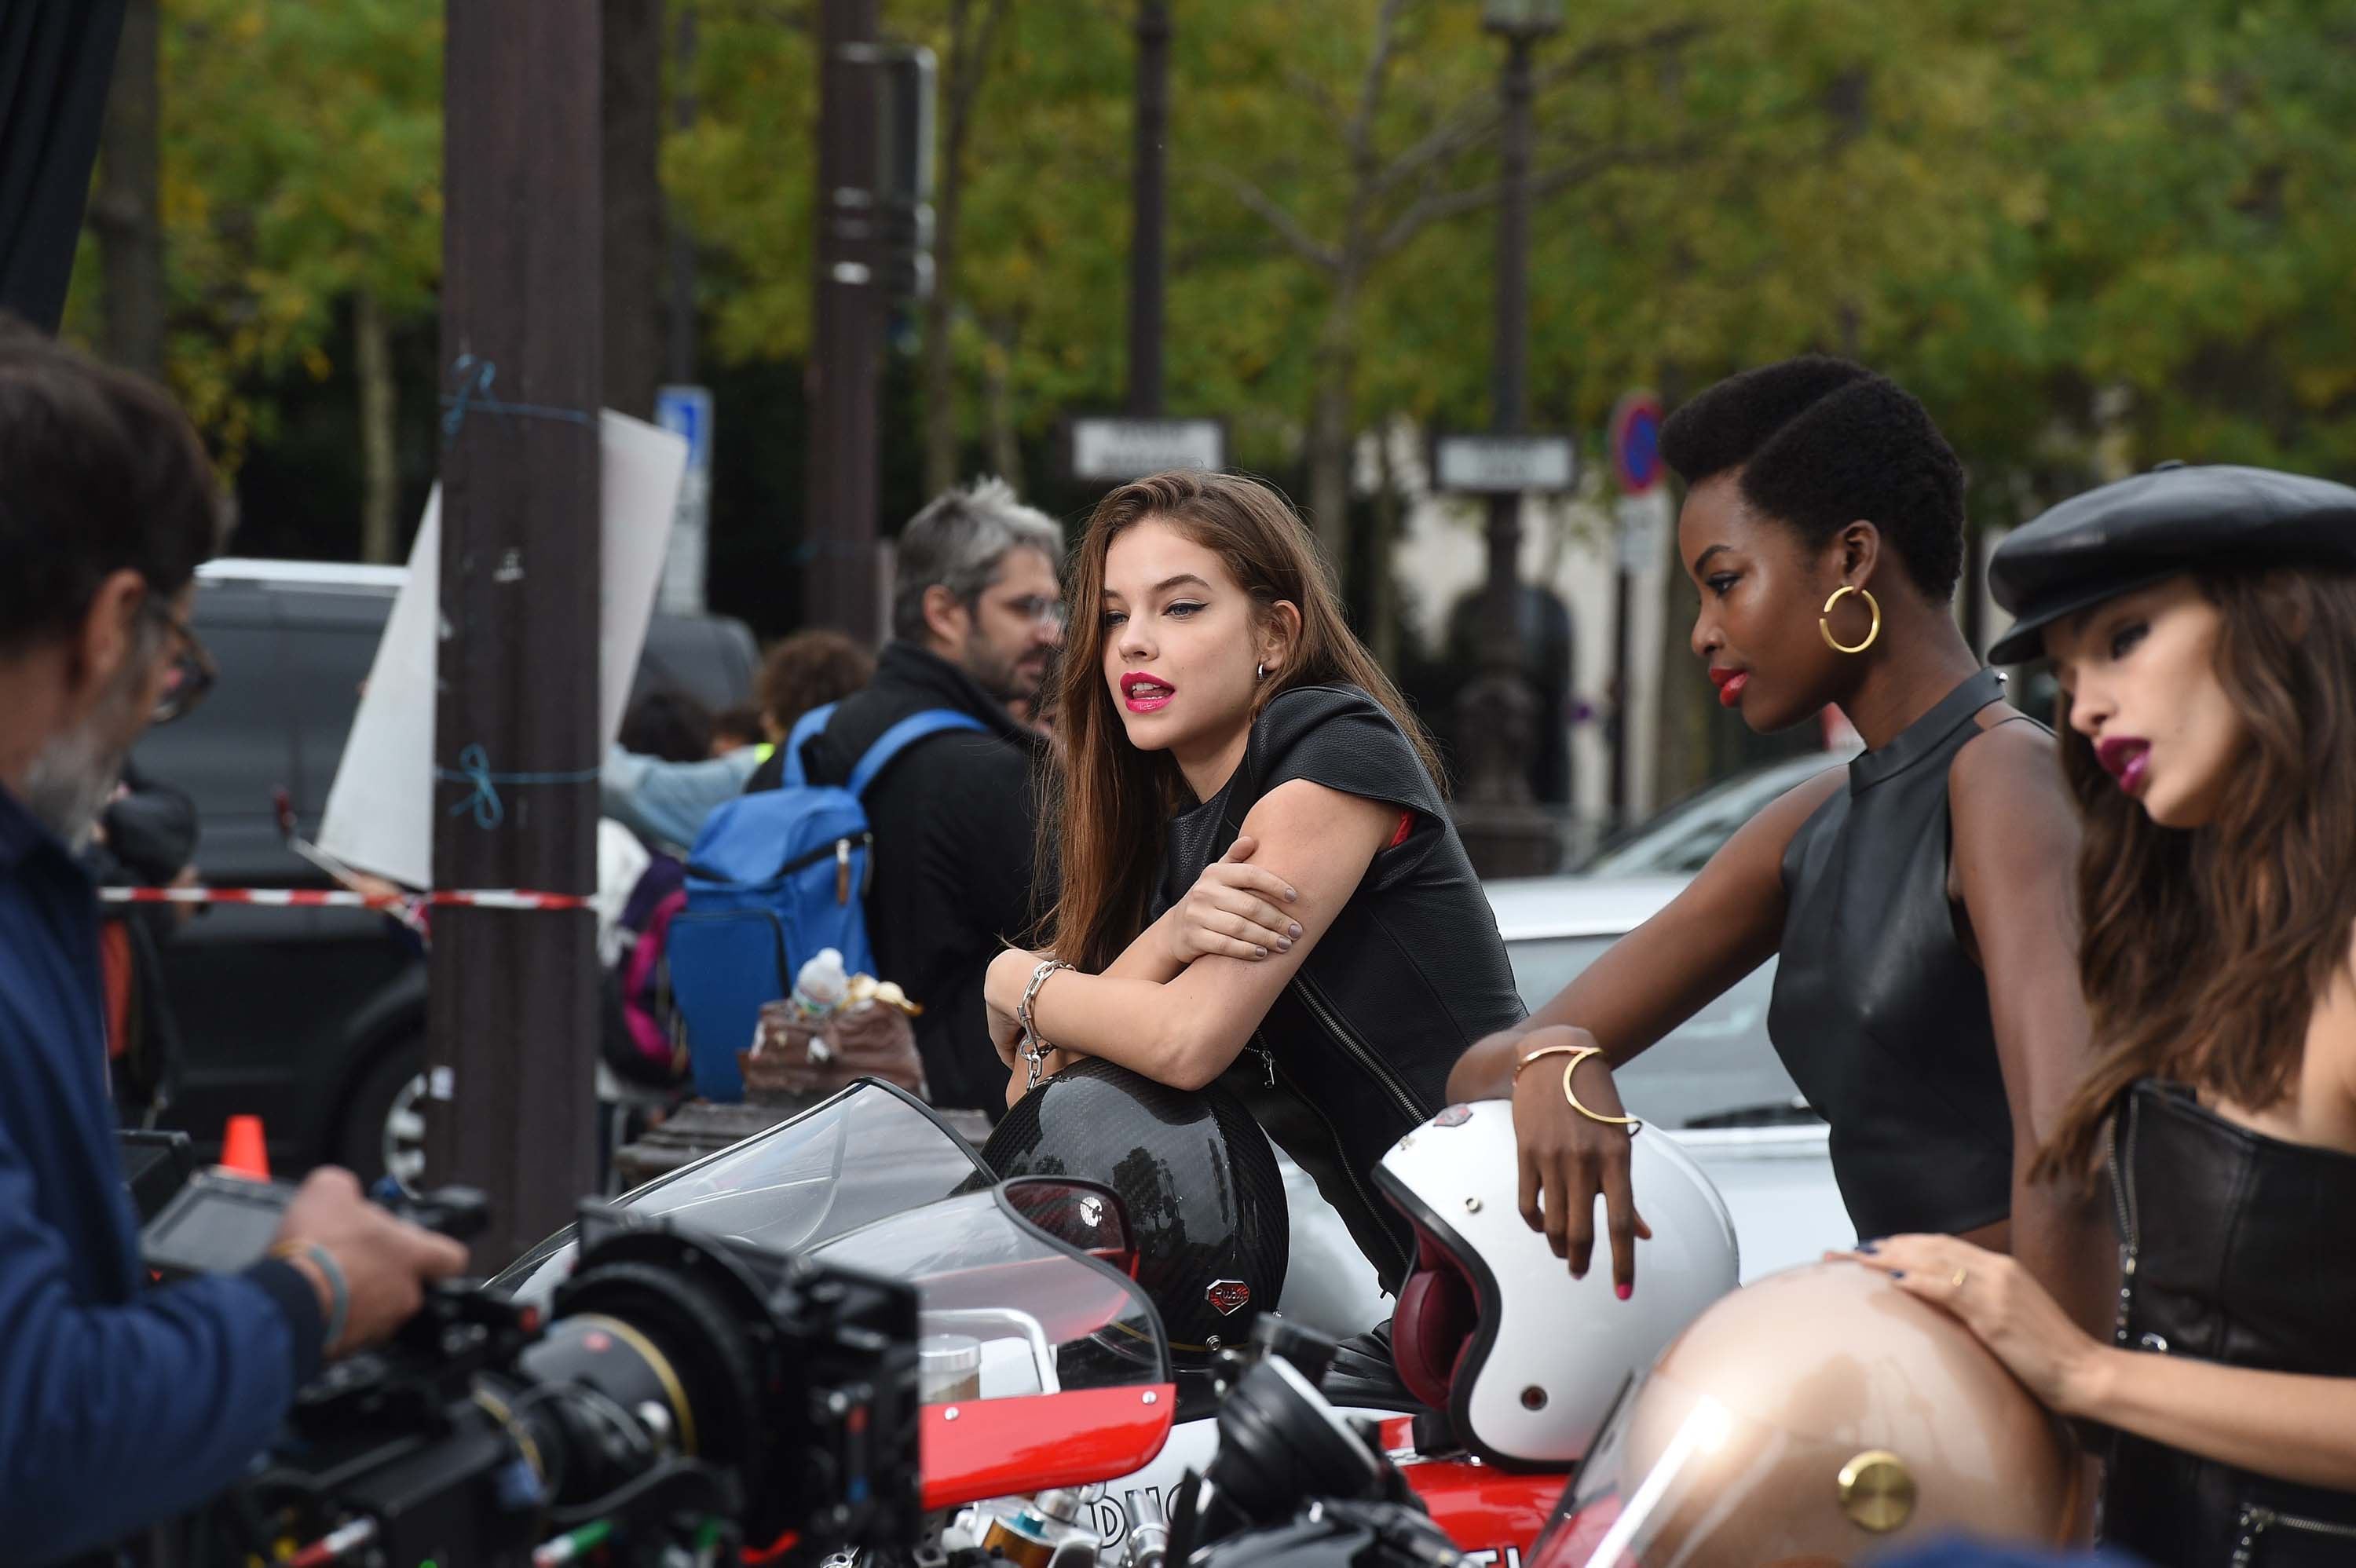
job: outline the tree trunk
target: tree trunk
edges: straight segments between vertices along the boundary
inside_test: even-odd
[[[1011,372],[1020,335],[1020,320],[1011,317],[989,325],[991,349],[983,357],[984,413],[990,459],[994,474],[1020,490],[1025,489],[1022,455],[1013,414]]]
[[[1374,534],[1369,553],[1369,645],[1377,663],[1396,678],[1398,671],[1398,598],[1392,558],[1400,528],[1401,511],[1390,446],[1395,433],[1391,420],[1377,421],[1375,431],[1378,478],[1374,507]]]
[[[165,285],[160,210],[160,0],[129,0],[101,134],[100,188],[89,210],[102,241],[104,300],[103,349],[110,361],[161,380],[164,374]]]
[[[602,18],[603,220],[605,352],[604,404],[639,418],[651,418],[663,364],[663,268],[669,240],[659,179],[659,151],[664,103],[662,79],[664,26],[662,0],[604,0]]]
[[[962,183],[954,156],[945,159],[938,189],[934,247],[935,268],[932,292],[924,303],[924,336],[920,374],[924,424],[924,471],[926,496],[939,495],[956,483],[958,476],[958,430],[955,367],[952,343],[958,226]]]
[[[966,157],[975,102],[989,67],[993,40],[1009,0],[986,0],[987,11],[969,30],[976,0],[953,0],[949,16],[950,50],[942,92],[946,108],[935,198],[932,289],[925,303],[920,390],[924,411],[924,464],[927,494],[937,494],[954,485],[958,477],[957,393],[952,337],[958,301],[957,283]]]
[[[390,361],[388,334],[380,304],[372,292],[361,289],[354,301],[355,368],[359,387],[359,411],[362,464],[361,560],[373,563],[390,563],[399,559],[397,528],[398,477],[395,460],[397,389]]]
[[[1310,496],[1312,527],[1338,586],[1345,586],[1351,528],[1349,512],[1353,386],[1355,372],[1354,316],[1357,279],[1345,272],[1335,276],[1324,324],[1313,357],[1314,387],[1309,439]]]

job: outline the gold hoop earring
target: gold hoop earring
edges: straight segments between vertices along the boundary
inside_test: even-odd
[[[1858,655],[1869,649],[1878,638],[1882,624],[1881,613],[1877,600],[1868,590],[1853,585],[1844,585],[1834,592],[1825,603],[1819,622],[1820,633],[1828,647],[1843,655]],[[1871,613],[1870,625],[1865,639],[1854,646],[1842,645],[1834,637],[1829,625],[1829,615],[1837,603],[1848,594],[1859,594]]]

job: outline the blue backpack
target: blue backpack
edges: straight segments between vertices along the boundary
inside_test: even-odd
[[[686,906],[670,923],[667,947],[674,1008],[684,1031],[697,1093],[713,1101],[736,1102],[744,1091],[736,1054],[753,1044],[762,1005],[788,996],[800,965],[827,946],[840,950],[847,973],[874,973],[862,902],[870,883],[873,842],[861,797],[881,771],[907,745],[948,729],[987,732],[983,722],[960,711],[934,709],[893,724],[861,757],[845,786],[809,785],[801,763],[802,745],[822,729],[835,709],[831,703],[802,717],[784,747],[783,786],[728,801],[713,810],[695,839],[686,868]]]

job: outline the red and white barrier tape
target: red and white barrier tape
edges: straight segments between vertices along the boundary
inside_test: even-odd
[[[439,891],[418,894],[373,895],[346,891],[190,887],[102,887],[97,891],[102,902],[118,903],[241,904],[268,907],[318,908],[370,908],[395,914],[413,906],[462,906],[509,910],[571,910],[589,907],[591,901],[587,896],[509,889]]]

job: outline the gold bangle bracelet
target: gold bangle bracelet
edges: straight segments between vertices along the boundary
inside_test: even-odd
[[[1517,1083],[1523,1071],[1542,1058],[1558,1055],[1593,1051],[1597,1048],[1569,1045],[1554,1045],[1537,1049],[1519,1058],[1514,1069],[1512,1081]]]
[[[1580,1115],[1597,1123],[1627,1127],[1632,1137],[1641,1131],[1644,1124],[1641,1119],[1627,1115],[1608,1115],[1594,1111],[1585,1106],[1577,1096],[1573,1083],[1573,1075],[1578,1065],[1590,1057],[1602,1054],[1600,1048],[1589,1047],[1576,1050],[1563,1070],[1562,1083],[1564,1097],[1571,1108]]]

